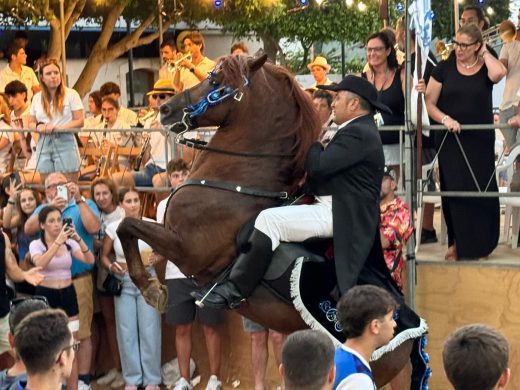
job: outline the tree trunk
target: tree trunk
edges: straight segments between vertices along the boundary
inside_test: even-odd
[[[47,51],[47,58],[54,58],[60,60],[62,48],[61,43],[61,38],[60,23],[58,19],[54,19],[50,21],[50,32],[49,45]]]
[[[95,51],[91,52],[83,69],[78,79],[73,88],[78,92],[81,97],[84,97],[88,93],[89,93],[100,69],[102,65],[108,62],[106,54],[104,51]]]
[[[278,50],[279,46],[278,45],[278,41],[271,36],[266,35],[262,35],[261,38],[264,44],[264,50],[270,60],[274,63],[276,62],[276,57]]]

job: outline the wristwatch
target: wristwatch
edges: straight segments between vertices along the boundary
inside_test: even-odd
[[[83,196],[82,196],[78,199],[76,199],[76,204],[78,204],[86,201],[85,197]]]
[[[190,68],[190,72],[193,73],[195,72],[195,66],[194,66]]]

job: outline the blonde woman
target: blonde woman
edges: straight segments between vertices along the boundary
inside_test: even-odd
[[[65,87],[61,71],[57,60],[49,59],[42,63],[39,69],[39,74],[42,90],[33,97],[30,111],[29,126],[35,129],[40,134],[36,151],[37,161],[36,170],[41,173],[43,182],[49,173],[57,171],[64,173],[69,181],[77,181],[80,163],[78,147],[74,135],[67,130],[82,128],[84,121],[84,108],[79,94],[72,89]]]

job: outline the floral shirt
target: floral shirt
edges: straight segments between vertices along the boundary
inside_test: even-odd
[[[380,204],[380,231],[383,236],[387,238],[390,243],[390,247],[383,249],[386,264],[391,272],[392,276],[400,289],[403,289],[402,272],[404,264],[404,259],[402,255],[403,248],[413,232],[413,227],[410,221],[410,214],[408,204],[397,197],[390,202]]]

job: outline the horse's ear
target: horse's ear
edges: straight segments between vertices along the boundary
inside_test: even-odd
[[[259,57],[250,58],[248,61],[248,66],[250,70],[250,71],[254,72],[261,68],[264,64],[268,58],[267,54],[264,54]]]

